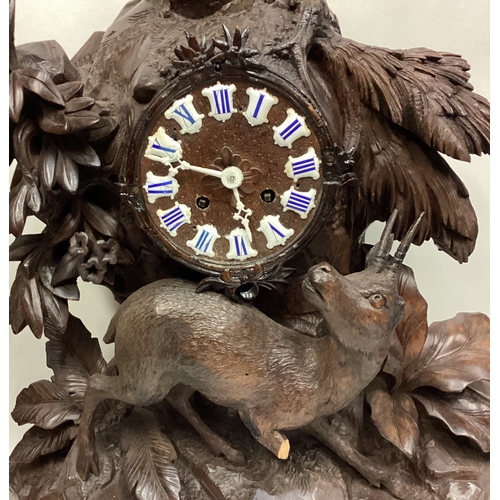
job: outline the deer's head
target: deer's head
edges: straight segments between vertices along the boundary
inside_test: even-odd
[[[370,251],[366,260],[366,267],[363,271],[343,276],[327,263],[321,263],[311,268],[302,286],[305,298],[321,312],[331,331],[345,344],[354,348],[368,348],[388,338],[403,316],[404,310],[404,300],[398,295],[397,286],[401,265],[423,215],[414,223],[402,240],[394,256],[391,258],[390,252],[394,238],[392,231],[398,210],[394,210],[385,227],[379,242]]]

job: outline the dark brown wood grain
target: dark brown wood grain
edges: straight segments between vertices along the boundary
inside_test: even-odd
[[[19,424],[34,424],[11,454],[11,491],[19,500],[166,499],[302,498],[451,500],[458,492],[468,500],[488,498],[489,436],[489,320],[485,315],[462,313],[452,319],[427,325],[427,304],[417,288],[412,271],[400,263],[409,246],[431,239],[458,263],[466,262],[474,249],[478,227],[467,189],[440,153],[465,161],[489,151],[489,103],[469,85],[469,66],[461,56],[424,48],[400,50],[367,46],[342,36],[337,18],[322,0],[176,0],[128,2],[107,31],[94,34],[71,61],[55,40],[14,47],[14,0],[10,0],[9,69],[10,156],[17,160],[10,193],[11,260],[21,261],[11,290],[9,320],[15,334],[27,327],[38,337],[47,336],[47,363],[55,376],[32,384],[21,392],[12,415]],[[234,162],[249,174],[239,195],[255,212],[251,227],[260,256],[248,264],[228,263],[223,244],[213,260],[196,258],[160,229],[155,209],[171,207],[163,198],[148,206],[141,192],[147,170],[165,176],[167,168],[143,157],[146,139],[161,125],[183,145],[185,160],[202,167],[223,168]],[[213,120],[195,137],[182,135],[162,114],[175,99],[192,92],[198,110],[208,116],[209,104],[199,91],[217,81],[236,81],[235,105],[239,112],[223,124]],[[79,299],[77,279],[107,286],[122,305],[104,340],[115,343],[115,359],[108,365],[83,322],[70,314],[67,301]],[[183,243],[214,213],[222,236],[232,230],[233,203],[199,174],[181,170],[178,180],[185,189],[177,199],[193,208],[192,224],[183,228]],[[320,180],[300,179],[300,190],[317,189],[321,202],[306,221],[280,209],[279,195],[293,183],[282,172],[288,157],[303,154],[311,144],[321,155]],[[240,113],[247,105],[246,87],[264,85],[281,100],[270,112],[269,123],[252,129]],[[274,146],[272,126],[282,122],[290,106],[306,117],[312,136],[299,139],[291,150]],[[271,212],[296,231],[285,250],[269,251],[254,222]],[[360,238],[374,220],[390,221],[381,241],[370,250]],[[40,235],[23,234],[27,217],[34,215],[47,226]],[[202,195],[213,198],[208,212],[195,209],[193,200]],[[263,190],[272,188],[278,195],[268,206],[259,198]],[[389,255],[393,238],[403,242],[395,259]]]

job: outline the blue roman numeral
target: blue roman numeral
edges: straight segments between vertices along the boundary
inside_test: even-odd
[[[311,158],[306,158],[305,160],[297,161],[293,161],[292,163],[293,173],[295,176],[301,174],[311,171],[314,171],[316,168],[315,164],[315,160],[312,156]]]
[[[313,199],[303,194],[292,191],[290,195],[289,199],[286,205],[286,207],[305,213],[307,210],[312,200]]]
[[[217,90],[213,90],[214,99],[216,107],[217,114],[223,114],[230,113],[231,109],[229,99],[229,92],[227,88]]]
[[[281,136],[283,140],[285,140],[289,137],[295,132],[302,126],[299,120],[295,119],[293,122],[288,125],[285,129],[280,132],[280,136]]]
[[[147,194],[158,194],[173,195],[173,183],[172,179],[157,183],[147,183]]]
[[[243,236],[239,235],[234,235],[236,236],[233,236],[237,256],[248,255],[248,250],[247,250]]]
[[[202,231],[198,239],[195,244],[195,248],[201,251],[206,252],[207,252],[210,244],[214,236],[204,229],[202,229]]]
[[[257,118],[258,115],[260,110],[265,96],[264,94],[260,94],[260,95],[253,114],[253,118]]]
[[[189,123],[191,125],[195,123],[195,120],[189,111],[184,103],[182,103],[179,107],[174,110],[173,112]]]
[[[174,231],[176,229],[184,223],[186,219],[184,214],[178,206],[177,206],[167,212],[160,217],[170,232]]]
[[[269,226],[275,234],[276,233],[280,238],[284,238],[286,236],[283,233],[270,223],[269,222]]]
[[[154,149],[156,149],[164,151],[168,153],[176,153],[176,150],[174,149],[163,146],[157,141],[159,140],[155,138],[155,139],[152,145],[150,146]]]

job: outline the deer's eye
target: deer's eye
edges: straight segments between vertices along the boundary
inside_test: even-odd
[[[386,304],[386,300],[385,297],[380,294],[372,294],[369,298],[370,304],[375,308],[379,309],[383,308]]]

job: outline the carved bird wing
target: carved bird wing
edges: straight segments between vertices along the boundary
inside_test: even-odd
[[[432,237],[437,246],[460,262],[466,262],[474,247],[478,229],[476,217],[469,200],[467,189],[438,151],[462,161],[470,161],[470,154],[489,153],[489,102],[474,92],[469,81],[469,64],[459,55],[438,52],[424,48],[405,50],[393,50],[364,45],[345,38],[335,31],[334,36],[316,39],[309,56],[315,66],[320,68],[339,104],[342,123],[342,145],[345,150],[354,149],[354,170],[362,181],[362,185],[352,196],[347,220],[355,235],[359,235],[374,220],[386,221],[392,210],[397,207],[401,216],[395,228],[395,238],[401,238],[423,210],[426,214],[414,243],[418,245]]]

